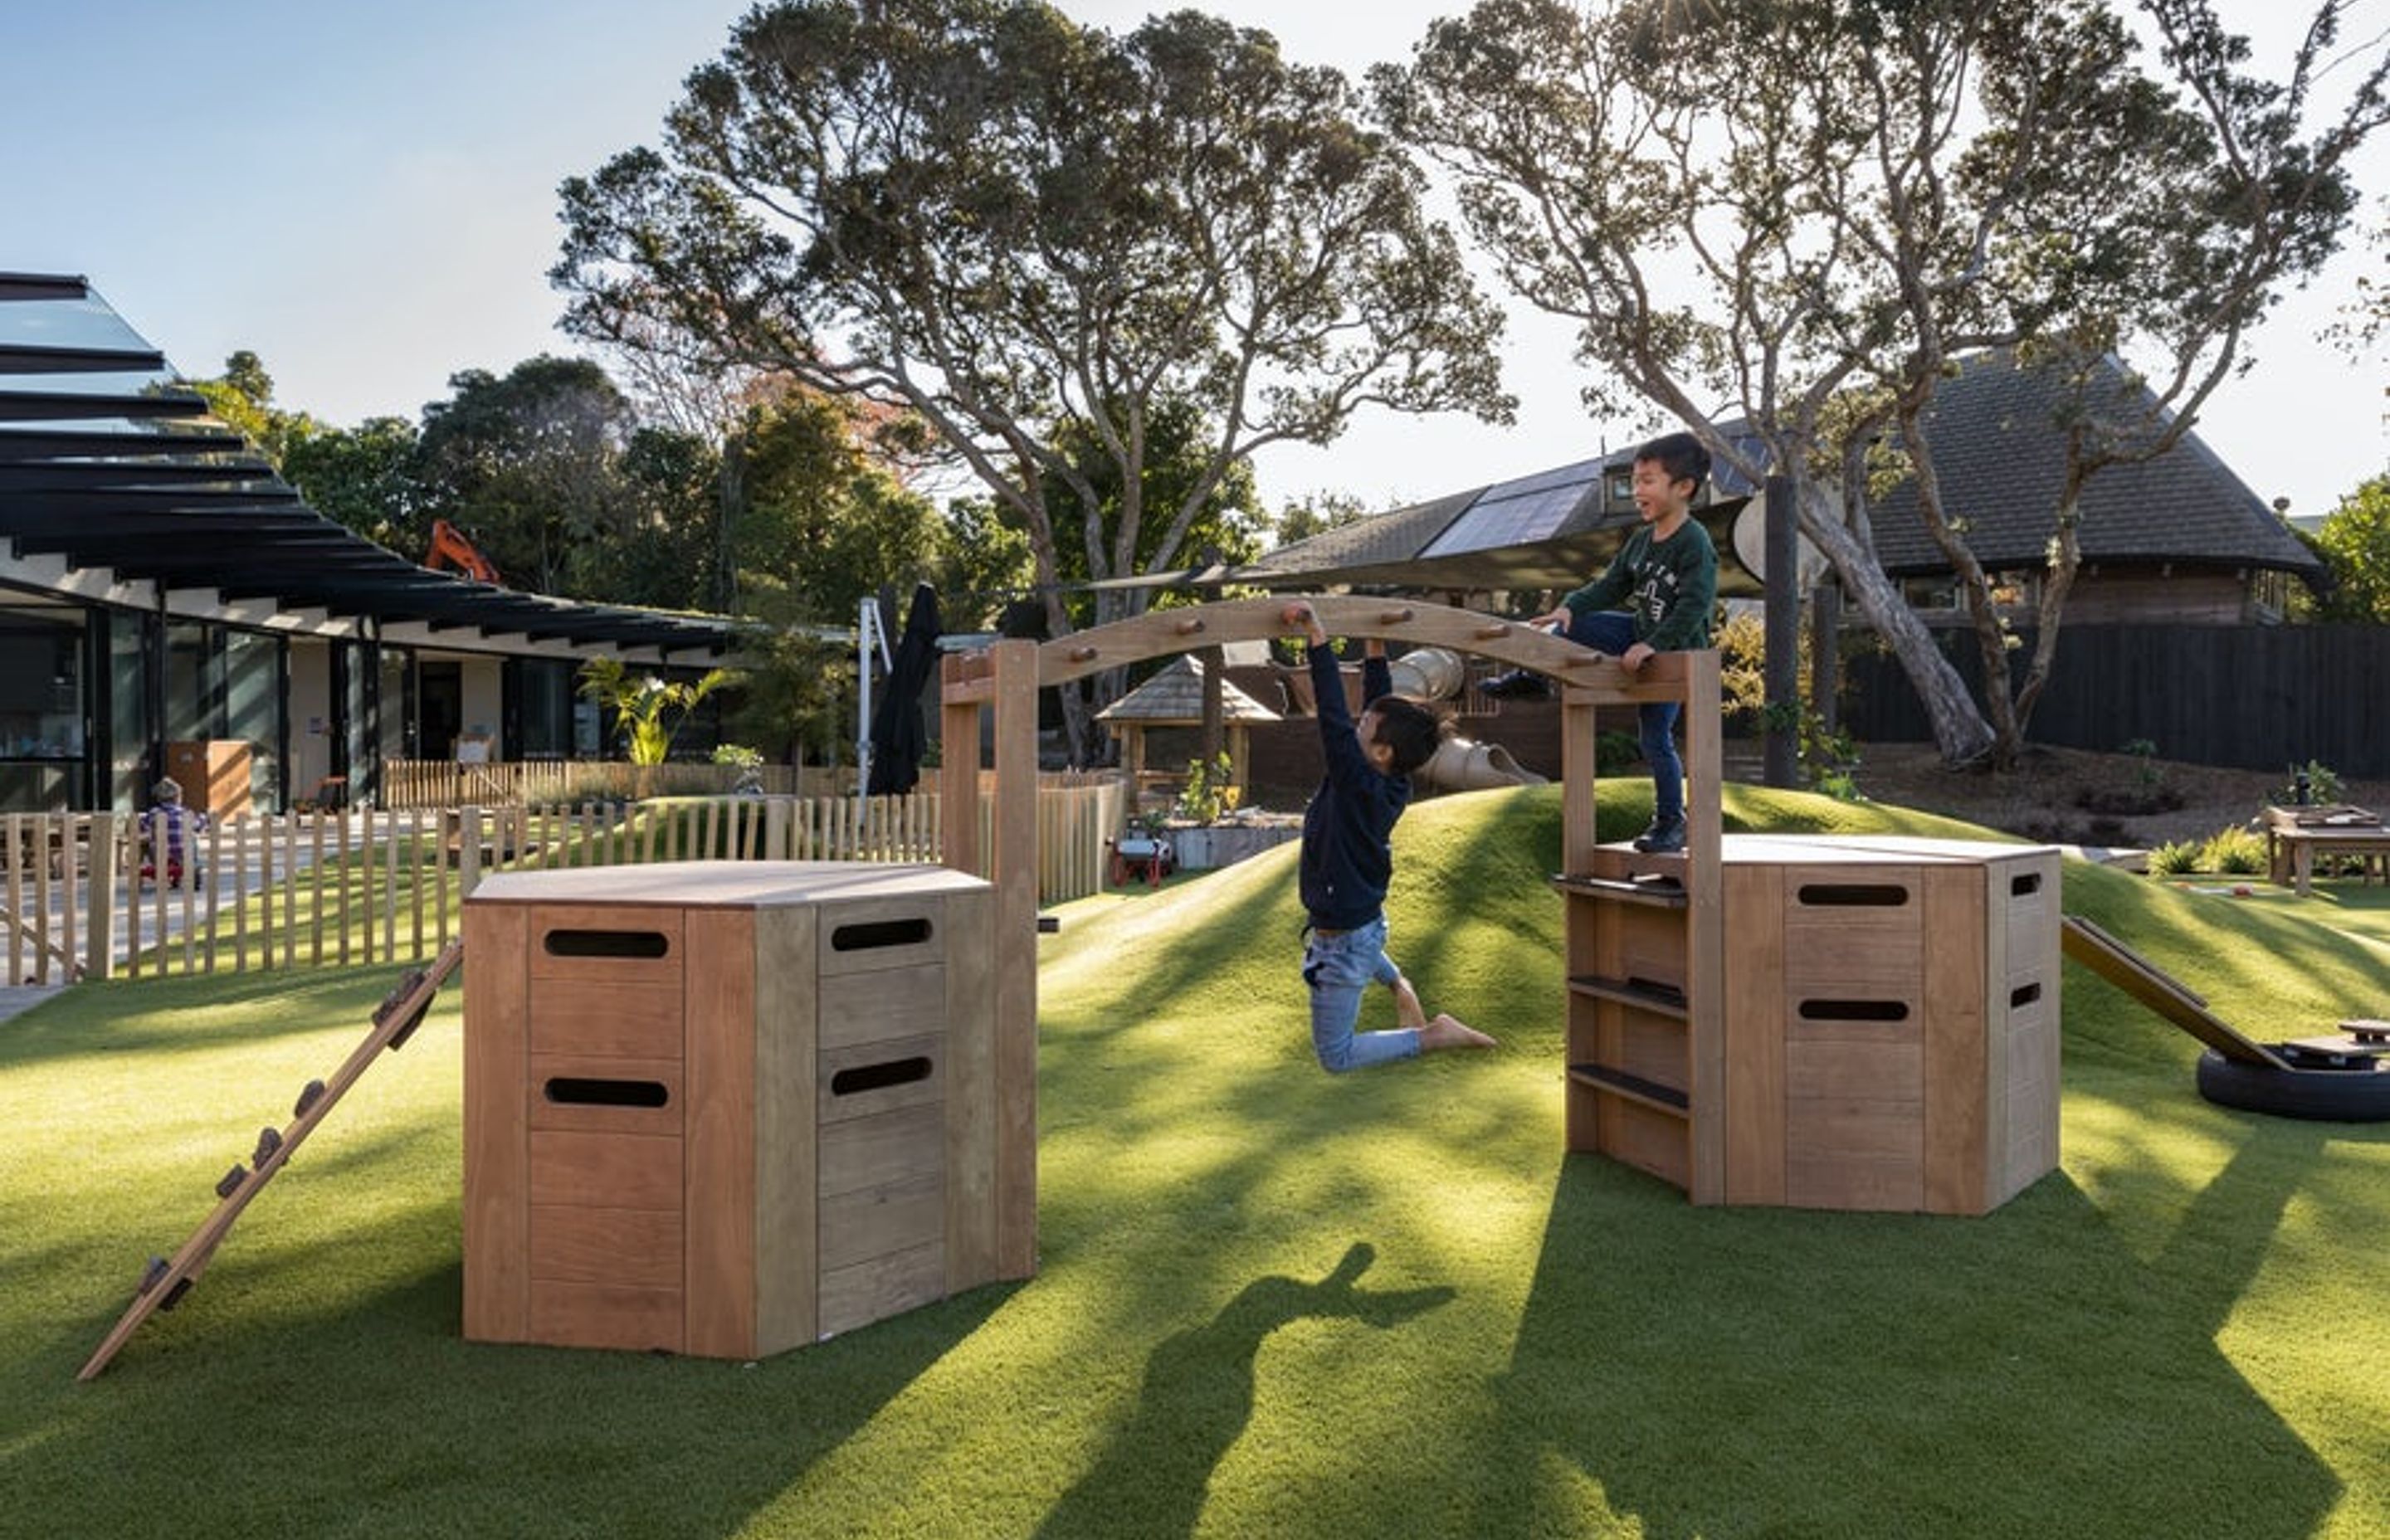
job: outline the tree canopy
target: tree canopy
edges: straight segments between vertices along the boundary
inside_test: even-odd
[[[1181,10],[1119,35],[1083,26],[1034,0],[779,0],[742,19],[720,58],[694,72],[657,148],[631,149],[562,188],[567,237],[552,279],[571,295],[570,327],[611,341],[642,333],[709,362],[766,368],[917,414],[1027,533],[1050,633],[1073,628],[1058,583],[1072,565],[1100,580],[1180,565],[1215,490],[1243,458],[1271,442],[1329,442],[1361,407],[1507,414],[1492,345],[1499,316],[1471,283],[1454,237],[1422,211],[1422,177],[1399,147],[1363,124],[1355,91],[1336,71],[1289,64],[1267,34]],[[1191,408],[1201,433],[1195,472],[1165,502],[1151,495],[1147,474],[1159,406]],[[1075,690],[1064,702],[1077,751],[1092,748]],[[1143,606],[1138,591],[1111,589],[1099,611],[1123,614]]]
[[[2246,359],[2242,340],[2281,287],[2309,273],[2332,250],[2349,210],[2345,161],[2383,114],[2383,50],[2372,43],[2336,112],[2318,104],[2345,0],[2325,0],[2285,82],[2251,73],[2246,45],[2223,31],[2205,0],[2142,0],[2163,70],[2151,73],[2126,21],[2100,0],[1805,0],[1714,8],[1645,0],[1592,9],[1555,0],[1484,0],[1466,16],[1436,23],[1407,65],[1373,77],[1387,120],[1457,175],[1466,220],[1510,288],[1534,305],[1574,321],[1596,408],[1654,407],[1690,425],[1748,482],[1783,477],[1805,533],[1908,668],[1951,762],[2012,753],[2050,660],[2076,556],[2076,494],[2102,466],[2165,452],[2189,428],[2208,393]],[[2055,434],[2069,456],[2034,659],[2012,698],[2002,615],[1936,474],[1929,407],[1958,354],[2003,347],[2074,383]],[[1870,469],[1889,447],[1919,486],[1921,516],[1960,578],[1993,682],[1987,719],[1876,562],[1866,494]],[[2103,360],[2117,353],[2148,363],[2122,391]]]
[[[2373,477],[2345,496],[2318,530],[2313,544],[2332,575],[2332,584],[2316,610],[2319,619],[2390,625],[2390,475]]]

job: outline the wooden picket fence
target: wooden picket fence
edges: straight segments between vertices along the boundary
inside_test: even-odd
[[[106,814],[0,815],[0,897],[9,982],[50,984],[76,980],[384,963],[430,956],[458,931],[463,900],[489,872],[706,859],[936,863],[942,851],[939,797],[928,791],[902,798],[721,797],[396,811],[359,810],[247,816],[214,824],[196,835],[197,871],[177,887],[147,876],[137,818]],[[1114,777],[1069,784],[1059,776],[1040,793],[1040,896],[1051,904],[1099,890],[1107,845],[1125,817],[1125,788]],[[984,853],[988,800],[981,798]]]
[[[621,762],[547,761],[465,764],[453,761],[391,760],[383,763],[378,805],[383,808],[425,810],[619,801],[636,798],[732,795],[744,776],[752,789],[773,795],[837,796],[854,790],[854,771],[769,765],[752,768],[696,763],[641,766]]]

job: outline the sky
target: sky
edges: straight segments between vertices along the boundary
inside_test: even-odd
[[[235,349],[257,352],[275,380],[276,403],[344,426],[379,414],[415,417],[464,368],[501,373],[537,353],[576,351],[554,327],[562,304],[545,278],[558,250],[557,186],[635,145],[652,143],[688,69],[716,55],[744,0],[418,0],[405,6],[300,0],[83,0],[74,6],[0,0],[0,271],[80,274],[186,376],[213,375]],[[2261,497],[2314,516],[2390,464],[2383,391],[2390,348],[2356,359],[2319,337],[2385,251],[2353,238],[2315,287],[2289,296],[2251,343],[2257,366],[2212,400],[2198,431]],[[1514,307],[1505,353],[1506,384],[1521,401],[1515,424],[1365,415],[1331,445],[1273,448],[1256,465],[1266,504],[1334,490],[1382,509],[1563,464],[1640,438],[1650,423],[1593,420],[1577,400],[1584,375],[1559,324]],[[1433,17],[1463,8],[1462,0],[1207,0],[1204,9],[1276,32],[1289,58],[1346,69],[1405,57]],[[2283,0],[2223,0],[2227,24],[2253,32],[2259,64],[2286,66],[2292,44]],[[1146,0],[1060,0],[1080,19],[1124,29],[1156,7]],[[2390,189],[2390,137],[2369,149],[2362,180],[2375,220]],[[2364,0],[2344,38],[2378,40],[2390,26],[2390,0]]]

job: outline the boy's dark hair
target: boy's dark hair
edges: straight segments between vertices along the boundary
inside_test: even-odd
[[[1709,452],[1692,433],[1678,431],[1648,442],[1636,451],[1634,462],[1656,461],[1662,465],[1671,482],[1687,480],[1692,481],[1696,493],[1710,472],[1711,459]]]
[[[1393,749],[1392,773],[1407,776],[1432,759],[1446,731],[1446,724],[1436,712],[1416,699],[1402,695],[1386,695],[1370,701],[1370,708],[1378,713],[1375,740]]]

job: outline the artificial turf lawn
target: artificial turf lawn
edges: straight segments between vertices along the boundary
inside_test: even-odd
[[[0,1533],[8,1535],[1458,1535],[2390,1536],[2390,1130],[2271,1122],[2207,1106],[2191,1089],[2193,1044],[2069,964],[2062,1169],[1985,1219],[1703,1209],[1633,1170],[1561,1153],[1557,788],[1447,798],[1416,807],[1398,832],[1393,945],[1429,1001],[1497,1033],[1505,1047],[1330,1078],[1308,1059],[1290,847],[1200,879],[1070,905],[1041,949],[1041,1271],[756,1365],[465,1343],[458,1339],[458,1020],[453,988],[404,1052],[383,1058],[252,1207],[182,1309],[153,1319],[96,1384],[71,1381],[151,1252],[170,1251],[208,1211],[213,1179],[357,1042],[392,969],[86,985],[0,1030]],[[2091,915],[2261,1038],[2390,1007],[2381,902],[2341,884],[2317,904],[2231,902],[2070,864],[2066,906]],[[1737,789],[1727,811],[1739,828],[1953,830],[1921,815]],[[1633,784],[1604,789],[1605,836],[1640,827]]]

